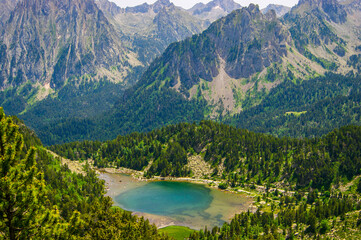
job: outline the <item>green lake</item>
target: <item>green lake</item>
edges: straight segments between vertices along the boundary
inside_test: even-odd
[[[174,225],[186,226],[195,229],[201,229],[205,227],[221,226],[225,221],[229,221],[235,214],[247,209],[251,200],[243,195],[226,192],[215,189],[209,188],[204,185],[185,182],[171,182],[167,181],[149,182],[142,182],[136,181],[129,176],[122,174],[114,174],[102,173],[101,178],[106,180],[109,189],[107,195],[112,197],[116,205],[126,210],[132,211],[136,214],[147,218],[159,227]]]

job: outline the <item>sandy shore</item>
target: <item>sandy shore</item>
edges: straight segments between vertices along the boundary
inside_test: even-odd
[[[255,195],[254,193],[244,190],[232,191],[234,190],[228,189],[219,189],[218,187],[221,182],[222,181],[218,181],[210,179],[205,179],[190,177],[166,177],[154,176],[151,178],[144,178],[144,172],[125,168],[118,168],[120,169],[112,168],[98,168],[100,169],[96,169],[99,173],[104,172],[102,173],[117,174],[127,174],[131,176],[132,176],[135,181],[143,181],[147,182],[156,181],[171,181],[188,182],[207,185],[209,187],[220,190],[221,191],[228,191],[234,193],[243,193],[249,196],[250,197],[254,197]]]
[[[252,210],[252,205],[254,198],[249,193],[244,192],[221,190],[217,187],[219,183],[215,181],[206,179],[184,178],[177,178],[169,177],[165,178],[159,177],[155,177],[150,179],[146,179],[140,176],[141,172],[127,169],[117,169],[108,168],[104,169],[97,169],[100,178],[106,181],[108,191],[106,195],[112,197],[113,199],[120,194],[133,188],[141,186],[150,182],[159,181],[170,181],[187,182],[205,185],[207,187],[211,189],[214,200],[209,208],[204,212],[214,217],[217,216],[222,215],[222,221],[230,221],[235,215],[248,210]],[[134,211],[133,214],[148,219],[150,223],[154,224],[159,228],[175,225],[189,227],[198,230],[203,229],[205,225],[203,223],[205,220],[201,218],[195,221],[195,220],[186,216],[182,216],[182,220],[176,217],[158,215]],[[207,223],[208,227],[212,227],[218,225],[220,219],[215,219],[212,224]]]

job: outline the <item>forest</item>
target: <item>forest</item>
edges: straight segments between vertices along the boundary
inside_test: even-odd
[[[200,123],[172,125],[146,133],[134,133],[124,136],[119,136],[114,140],[102,142],[96,141],[86,141],[50,146],[51,150],[71,159],[94,159],[94,164],[99,167],[123,167],[142,170],[151,163],[149,170],[144,173],[144,177],[161,176],[192,176],[192,172],[186,166],[189,156],[199,155],[213,167],[213,173],[203,178],[221,180],[220,189],[246,189],[250,191],[260,185],[265,186],[265,192],[259,192],[255,200],[257,208],[255,212],[248,211],[237,215],[229,222],[220,227],[209,226],[202,230],[193,232],[189,238],[193,240],[200,239],[328,239],[336,238],[355,239],[360,238],[361,216],[361,204],[360,200],[361,182],[357,177],[360,173],[361,165],[361,126],[347,126],[333,131],[321,138],[301,139],[286,137],[279,138],[274,136],[235,128],[231,126],[211,121],[201,121]],[[340,191],[340,187],[346,183],[350,184],[348,189]],[[279,191],[276,186],[287,190]]]
[[[324,76],[317,76],[305,81],[293,77],[287,78],[281,83],[269,91],[249,92],[245,93],[245,98],[240,103],[244,111],[233,115],[229,114],[216,116],[213,120],[237,127],[281,137],[286,136],[297,138],[304,138],[321,137],[335,129],[347,125],[361,125],[361,111],[360,76],[355,76],[351,73],[345,76],[327,72]],[[187,100],[178,92],[156,83],[145,89],[132,88],[126,91],[110,111],[108,105],[102,110],[96,99],[109,99],[114,98],[115,93],[105,96],[98,94],[96,88],[91,96],[98,110],[90,114],[86,114],[79,110],[79,114],[74,117],[74,110],[71,115],[70,106],[81,106],[83,99],[81,95],[78,102],[69,102],[69,106],[64,106],[54,100],[45,101],[38,112],[28,111],[22,116],[35,130],[45,145],[50,145],[89,139],[102,141],[116,138],[119,134],[124,135],[134,132],[148,132],[163,126],[185,122],[198,122],[204,119],[205,113],[211,111],[212,106],[208,106],[203,98]],[[40,126],[42,113],[47,113],[49,119]],[[62,110],[60,114],[54,115],[54,104]],[[111,88],[113,85],[107,85],[102,88]],[[64,96],[74,93],[69,90]]]
[[[133,215],[129,212],[113,206],[112,198],[104,196],[105,190],[104,181],[100,180],[95,173],[89,166],[84,167],[85,174],[78,174],[70,171],[67,165],[62,165],[59,158],[55,158],[44,148],[34,132],[30,130],[18,119],[5,116],[1,108],[0,113],[0,199],[0,239],[135,239],[168,239],[168,237],[158,234],[157,228],[146,220]]]
[[[85,141],[51,146],[49,149],[69,159],[84,160],[92,158],[96,167],[124,167],[141,170],[154,161],[144,177],[156,175],[165,176],[192,176],[192,172],[186,166],[188,159],[191,155],[199,155],[213,166],[214,171],[212,175],[203,177],[221,179],[224,188],[247,187],[251,189],[256,184],[266,186],[266,191],[255,199],[257,211],[238,214],[229,222],[220,227],[212,227],[191,233],[189,239],[266,239],[323,238],[332,232],[338,236],[358,238],[361,224],[360,203],[361,181],[355,180],[355,176],[360,175],[361,163],[361,126],[347,126],[333,131],[322,138],[300,139],[286,137],[280,138],[265,134],[256,133],[211,121],[201,121],[200,123],[171,125],[148,133],[135,133],[119,137],[110,141]],[[146,220],[112,205],[112,200],[104,195],[105,191],[104,182],[98,178],[89,165],[85,165],[84,174],[71,172],[68,167],[44,148],[34,132],[28,129],[23,122],[15,117],[6,117],[2,111],[0,115],[1,151],[1,201],[0,236],[6,239],[90,239],[171,239],[167,236],[159,234],[157,228]],[[337,191],[338,185],[353,181],[352,188],[344,192]],[[286,192],[273,189],[276,183],[283,183]],[[223,164],[223,173],[218,167]]]
[[[320,137],[330,132],[336,128],[352,124],[355,125],[361,125],[361,111],[360,76],[355,76],[352,74],[345,76],[326,72],[325,76],[320,76],[306,81],[302,81],[295,79],[285,81],[275,88],[263,99],[259,105],[247,108],[240,113],[233,116],[225,117],[225,123],[253,131],[271,134],[275,136],[286,136],[298,138],[305,138]],[[245,104],[248,104],[246,99]]]
[[[360,235],[361,217],[359,213],[361,206],[360,200],[353,197],[340,195],[328,195],[328,193],[324,193],[320,195],[315,191],[309,193],[307,198],[297,193],[292,196],[283,196],[279,198],[276,193],[268,193],[264,195],[264,200],[268,202],[272,202],[272,211],[267,211],[259,207],[255,213],[245,212],[238,214],[232,219],[230,223],[226,223],[221,227],[214,227],[210,230],[206,229],[191,233],[190,240],[209,239],[272,239],[359,239]],[[279,205],[275,206],[272,200],[268,199],[279,200]],[[333,230],[331,237],[326,234]]]
[[[332,184],[337,184],[344,180],[350,180],[361,173],[361,127],[355,126],[347,126],[333,131],[322,138],[298,139],[286,137],[280,138],[265,134],[256,133],[211,121],[201,121],[199,124],[195,123],[191,124],[185,123],[169,126],[146,133],[134,133],[124,136],[119,136],[113,140],[102,142],[85,141],[52,146],[48,148],[61,156],[71,159],[93,159],[96,167],[124,167],[142,171],[152,161],[150,168],[145,174],[147,178],[154,175],[165,176],[193,176],[186,165],[188,157],[192,155],[200,155],[205,161],[210,163],[215,172],[209,178],[218,176],[218,166],[222,165],[225,167],[220,177],[233,185],[238,185],[254,183],[265,185],[283,181],[287,181],[292,189],[323,188],[329,190]]]

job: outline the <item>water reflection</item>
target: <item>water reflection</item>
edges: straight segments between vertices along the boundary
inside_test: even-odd
[[[189,183],[173,182],[147,182],[137,181],[128,175],[118,174],[101,173],[100,177],[108,183],[108,190],[107,195],[113,198],[115,204],[140,216],[144,216],[159,227],[174,225],[186,226],[195,229],[202,229],[206,226],[210,227],[217,226],[221,226],[225,221],[229,221],[235,214],[246,210],[251,202],[250,199],[243,195],[220,191],[216,189],[208,188],[203,185]]]

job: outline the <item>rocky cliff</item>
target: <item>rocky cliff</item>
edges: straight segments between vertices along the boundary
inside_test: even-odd
[[[205,22],[193,16],[183,9],[176,6],[168,0],[159,0],[152,4],[145,3],[139,6],[123,8],[117,7],[112,3],[107,0],[100,0],[95,1],[118,32],[123,42],[126,42],[131,49],[138,54],[139,60],[147,67],[153,60],[163,52],[170,43],[182,40],[204,30],[206,26]]]
[[[180,92],[187,98],[192,98],[200,94],[211,104],[217,105],[222,100],[227,109],[233,109],[235,105],[234,90],[246,89],[251,86],[236,79],[247,79],[269,67],[273,64],[281,63],[283,57],[287,56],[287,46],[290,40],[288,32],[277,18],[273,10],[264,16],[256,5],[250,5],[249,7],[234,11],[226,17],[214,22],[207,30],[184,41],[170,45],[161,57],[154,62],[143,76],[141,82],[146,86],[158,81],[163,81],[163,85],[175,89]]]
[[[15,7],[18,1],[19,0],[0,0],[0,7],[1,5],[0,12],[0,28],[2,27],[9,18],[11,11],[14,10]]]
[[[0,70],[1,68],[0,84],[1,88],[15,87],[25,83],[38,84],[47,88],[58,89],[65,85],[67,81],[89,74],[96,78],[113,76],[113,81],[121,81],[126,76],[129,66],[133,64],[130,59],[131,54],[122,44],[111,25],[92,0],[24,0],[19,3],[12,13],[0,37],[1,47]]]

